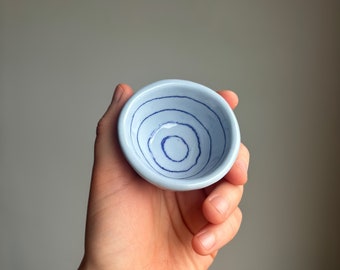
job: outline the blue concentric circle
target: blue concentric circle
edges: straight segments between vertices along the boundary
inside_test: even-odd
[[[204,171],[209,164],[211,165],[212,139],[210,132],[208,128],[209,123],[203,123],[197,116],[192,113],[192,110],[199,111],[206,114],[211,120],[218,121],[219,125],[219,130],[215,130],[223,138],[225,135],[218,116],[201,102],[185,96],[168,96],[164,97],[151,99],[139,106],[134,113],[130,131],[132,131],[134,126],[137,130],[135,142],[146,162],[161,175],[178,179],[193,177]],[[168,136],[177,136],[183,139],[188,145],[188,157],[180,162],[175,162],[168,158],[164,154],[161,142]],[[157,106],[171,104],[173,108],[169,108],[157,110]],[[149,114],[142,113],[147,112],[146,108],[153,108],[153,112]],[[190,101],[190,107],[184,105]],[[183,151],[180,149],[175,149],[172,151]],[[177,119],[181,121],[172,120]]]
[[[152,166],[157,165],[161,169],[160,173],[164,174],[165,172],[170,173],[182,173],[187,172],[197,165],[201,155],[201,150],[200,139],[198,134],[192,125],[184,123],[171,121],[163,124],[158,128],[152,132],[148,142],[149,155],[145,156],[146,160],[152,158],[149,164]],[[165,143],[170,141],[174,142],[165,149]],[[179,157],[175,159],[169,156],[170,151],[172,157]],[[177,177],[181,177],[179,174]]]
[[[150,182],[161,187],[177,190],[190,190],[204,187],[221,179],[230,168],[235,160],[237,155],[240,143],[240,136],[237,121],[232,111],[223,98],[209,88],[192,82],[180,80],[165,80],[147,86],[136,93],[125,105],[119,118],[118,130],[119,138],[122,149],[130,164],[140,175]]]
[[[177,162],[181,162],[188,158],[189,154],[189,146],[188,144],[183,138],[176,135],[170,135],[162,139],[161,146],[162,150],[164,154],[170,161]]]

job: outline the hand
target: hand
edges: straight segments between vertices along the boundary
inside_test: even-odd
[[[207,269],[212,263],[219,249],[230,241],[236,235],[241,223],[242,215],[238,205],[242,197],[243,187],[247,180],[247,172],[249,160],[249,152],[245,146],[241,145],[239,155],[234,165],[226,176],[217,183],[204,189],[185,192],[177,192],[159,189],[141,178],[129,165],[123,155],[118,142],[117,133],[117,118],[123,106],[133,93],[132,89],[127,85],[121,84],[116,87],[111,104],[97,126],[97,135],[95,143],[95,154],[88,206],[85,243],[85,253],[79,269],[135,269]],[[219,91],[220,95],[234,108],[238,105],[238,97],[232,91]]]

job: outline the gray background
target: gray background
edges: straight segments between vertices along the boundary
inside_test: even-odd
[[[111,97],[113,87],[120,82],[129,83],[136,89],[156,80],[171,78],[189,79],[216,89],[231,88],[239,94],[240,104],[236,111],[240,123],[243,140],[252,152],[252,161],[242,206],[244,214],[242,227],[237,237],[220,252],[212,269],[339,269],[339,138],[339,92],[340,88],[339,73],[339,1],[268,1],[126,1],[1,1],[0,53],[1,82],[0,105],[0,269],[76,269],[82,256],[85,218],[96,123],[106,109]]]

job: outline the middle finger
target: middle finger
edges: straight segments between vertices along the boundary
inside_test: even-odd
[[[237,207],[241,200],[243,193],[243,185],[234,185],[226,181],[221,180],[216,186],[215,184],[215,189],[212,190],[203,203],[202,210],[205,217],[210,223],[217,224],[224,222],[228,217]]]

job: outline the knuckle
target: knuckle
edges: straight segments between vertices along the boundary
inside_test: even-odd
[[[250,157],[250,152],[248,148],[242,143],[240,147],[240,154],[244,156],[248,161]]]
[[[242,211],[238,208],[236,208],[231,219],[230,218],[229,224],[230,230],[233,235],[236,235],[239,230],[242,220]]]
[[[239,222],[240,223],[241,223],[243,218],[243,214],[240,208],[238,206],[235,211],[235,214],[236,218]]]
[[[98,121],[96,129],[96,135],[98,136],[102,135],[105,131],[107,127],[108,123],[107,125],[107,121],[105,117],[103,117]]]
[[[244,185],[238,185],[236,186],[238,190],[238,194],[240,198],[242,198],[244,191]]]

